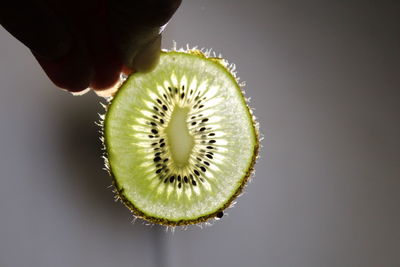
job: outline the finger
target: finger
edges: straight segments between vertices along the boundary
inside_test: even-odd
[[[69,83],[72,85],[82,82],[76,90],[80,90],[85,86],[95,90],[103,90],[114,85],[118,80],[122,65],[115,50],[110,40],[109,29],[106,20],[105,0],[87,0],[83,1],[77,0],[58,1],[50,0],[45,0],[46,2],[57,15],[65,20],[74,36],[78,36],[84,45],[85,51],[83,60],[85,60],[83,66],[76,66],[76,71],[80,71],[79,75]],[[71,61],[66,62],[66,64],[74,64],[79,61],[77,57]],[[89,62],[90,74],[84,72],[88,70],[87,60]],[[87,77],[91,78],[88,85]],[[84,68],[81,70],[78,68]]]
[[[94,76],[90,85],[91,88],[95,90],[102,90],[110,88],[118,82],[121,71],[122,73],[122,68],[123,64],[119,61],[117,56],[111,51],[105,51],[101,57],[97,57],[94,61]]]
[[[117,1],[109,1],[110,21],[111,32],[113,33],[114,43],[124,63],[129,67],[133,68],[134,64],[134,60],[137,55],[145,46],[155,44],[161,32],[162,26],[167,23],[181,3],[181,0],[141,1],[137,2],[126,0],[121,0]]]
[[[76,38],[73,45],[68,53],[63,57],[57,60],[49,60],[33,52],[34,55],[45,72],[52,82],[56,85],[71,92],[80,92],[89,87],[94,74],[94,69],[88,58],[86,46],[82,39]]]
[[[107,30],[107,25],[105,25],[104,21],[96,21],[95,25],[91,25],[91,29],[90,34],[86,36],[88,40],[88,46],[90,49],[91,54],[94,65],[94,71],[95,73],[90,87],[95,90],[104,90],[114,86],[118,82],[120,74],[123,68],[123,64],[118,55],[111,41],[111,39]]]
[[[160,34],[157,38],[148,44],[145,45],[138,53],[132,61],[132,67],[135,71],[142,72],[147,72],[152,70],[157,64],[159,60],[160,53],[161,47],[161,36]]]
[[[18,1],[8,1],[6,5],[2,5],[0,12],[0,21],[4,28],[25,45],[41,57],[47,59],[58,59],[64,55],[69,51],[71,44],[71,37],[66,27],[60,19],[45,5],[39,1],[29,0],[22,3]]]
[[[125,65],[132,68],[133,59],[135,58],[139,51],[143,49],[146,45],[151,43],[159,36],[159,28],[157,27],[132,26],[128,32],[127,28],[120,27],[118,28],[114,28],[112,32],[113,36],[113,41],[120,58]]]

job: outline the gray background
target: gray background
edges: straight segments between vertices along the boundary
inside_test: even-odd
[[[400,7],[399,1],[184,1],[165,32],[164,47],[171,47],[174,39],[181,45],[189,44],[213,48],[237,64],[240,76],[247,81],[247,94],[251,98],[265,138],[255,178],[237,204],[220,222],[204,229],[192,227],[185,231],[177,229],[174,234],[165,232],[163,228],[131,223],[132,217],[122,205],[113,201],[108,174],[103,171],[98,130],[94,123],[101,108],[94,93],[77,98],[56,89],[45,76],[29,52],[4,30],[0,29],[0,124],[0,267],[91,266],[95,267],[110,266],[170,267],[235,266],[309,267],[400,266],[400,25],[399,21]]]

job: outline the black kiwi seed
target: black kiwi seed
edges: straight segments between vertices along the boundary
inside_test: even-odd
[[[172,182],[173,184],[175,177],[175,176],[171,176],[169,180],[171,184]]]
[[[221,219],[224,215],[225,214],[221,211],[217,213],[216,216],[217,218]]]

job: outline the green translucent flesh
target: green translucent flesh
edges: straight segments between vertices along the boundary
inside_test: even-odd
[[[234,77],[221,65],[198,55],[176,52],[162,53],[158,67],[153,71],[146,74],[137,73],[131,76],[120,89],[110,106],[105,119],[105,140],[109,163],[115,180],[126,199],[136,208],[148,216],[170,221],[193,220],[218,211],[233,197],[245,179],[251,165],[257,144],[257,138],[252,119],[239,87]],[[181,186],[176,179],[172,183],[156,173],[157,169],[155,159],[155,147],[159,147],[161,137],[165,139],[164,153],[161,162],[168,156],[168,170],[182,174]],[[199,176],[193,174],[196,186],[191,182],[183,183],[183,175],[188,174],[187,162],[198,165]],[[196,160],[196,155],[202,154],[201,150],[213,152],[212,159],[200,157],[208,161],[209,167]],[[213,133],[213,144],[202,144],[201,135]],[[148,138],[152,134],[150,121],[156,121],[158,138]],[[197,94],[202,102],[196,106],[194,99]],[[166,103],[166,110],[157,102],[157,98]],[[206,167],[206,172],[200,171],[200,166]],[[201,122],[200,118],[207,118],[208,122]],[[212,145],[212,150],[205,149],[208,145]],[[168,100],[164,101],[164,94],[168,96]],[[155,114],[154,106],[159,109]],[[168,88],[172,89],[172,98]],[[173,92],[176,87],[179,93]],[[156,114],[158,119],[151,118]],[[164,124],[159,123],[162,117]],[[181,98],[182,91],[186,95]],[[207,128],[200,132],[201,127]],[[196,126],[191,124],[196,120]],[[190,120],[193,115],[196,119]],[[151,145],[158,142],[157,146]],[[162,111],[164,116],[159,115]]]

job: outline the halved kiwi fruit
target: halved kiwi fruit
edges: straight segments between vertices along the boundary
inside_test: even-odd
[[[162,52],[159,63],[155,69],[148,73],[135,73],[128,77],[116,94],[107,109],[103,127],[108,168],[112,174],[118,197],[136,216],[157,224],[172,226],[200,223],[212,218],[221,218],[224,211],[240,193],[252,173],[259,146],[257,128],[252,113],[248,107],[237,80],[224,59],[210,57],[197,50]]]

